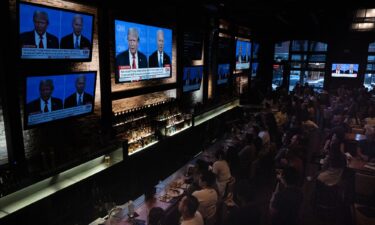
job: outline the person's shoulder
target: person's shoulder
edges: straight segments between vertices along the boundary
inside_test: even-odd
[[[57,37],[55,35],[48,32],[46,33],[47,37],[48,38],[52,38],[57,40]]]
[[[62,102],[62,100],[61,99],[56,97],[52,97],[51,100],[54,102]]]
[[[121,52],[115,57],[117,58],[128,57],[129,55],[129,50],[126,50]]]
[[[139,57],[145,57],[146,59],[146,55],[143,53],[139,51],[138,52]]]
[[[27,31],[22,33],[21,32],[20,37],[30,36],[34,34],[34,31]]]

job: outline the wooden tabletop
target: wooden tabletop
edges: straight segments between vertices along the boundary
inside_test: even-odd
[[[367,163],[368,162],[363,161],[354,157],[349,160],[348,161],[347,167],[356,171],[357,172],[364,172],[372,174],[375,174],[375,170],[370,169],[365,167]]]

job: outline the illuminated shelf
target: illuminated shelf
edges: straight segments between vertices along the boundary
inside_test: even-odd
[[[122,122],[115,124],[114,127],[122,126],[122,125],[137,121],[143,119],[147,117],[148,116],[144,116],[136,118],[135,119]]]
[[[145,146],[143,146],[143,147],[136,150],[128,154],[130,156],[147,148],[159,142],[157,139],[156,141],[152,142]]]
[[[188,126],[187,126],[171,134],[167,134],[166,136],[170,136],[168,137],[173,136],[191,127],[191,125],[190,125]]]
[[[129,140],[128,144],[131,144],[143,139],[150,136],[154,135],[156,133],[150,133],[148,134],[147,134],[141,137],[131,140]]]
[[[185,120],[182,120],[178,121],[170,125],[166,126],[167,129],[179,124],[183,123],[184,121],[185,123]]]
[[[158,119],[156,120],[160,122],[163,121],[170,119],[179,115],[181,115],[181,113],[177,113],[177,114],[172,115],[168,117],[162,119]]]
[[[232,101],[218,107],[209,111],[196,116],[194,117],[195,126],[199,125],[203,123],[228,111],[240,105],[239,103],[239,99],[236,99]]]

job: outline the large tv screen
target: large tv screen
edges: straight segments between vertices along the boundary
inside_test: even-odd
[[[25,128],[29,128],[36,125],[45,123],[70,117],[78,116],[92,113],[94,109],[96,76],[96,72],[82,72],[77,73],[43,76],[26,76],[26,83],[25,108]]]
[[[228,80],[230,73],[230,65],[229,63],[227,64],[218,64],[218,72],[217,83],[218,85],[225,84],[229,81]]]
[[[115,62],[116,83],[128,82],[132,82],[145,80],[165,78],[171,77],[172,49],[172,30],[164,28],[157,27],[122,21],[120,20],[115,20],[115,53],[116,57]]]
[[[250,67],[251,49],[251,45],[250,41],[244,41],[237,39],[236,44],[236,70],[240,70],[249,69]]]
[[[332,64],[332,77],[336,77],[351,78],[356,78],[358,75],[358,70],[359,64],[343,64],[336,63]]]
[[[192,67],[184,67],[183,72],[183,92],[195,91],[200,89],[202,79],[203,75],[203,66],[194,66]]]
[[[70,59],[80,61],[90,61],[92,53],[93,25],[94,15],[85,13],[33,4],[21,2],[19,4],[19,35],[20,55],[21,59]]]

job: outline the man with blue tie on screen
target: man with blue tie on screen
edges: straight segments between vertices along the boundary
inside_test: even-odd
[[[54,89],[53,81],[50,79],[46,79],[48,80],[41,80],[39,84],[39,90],[40,96],[39,98],[34,100],[27,104],[26,109],[27,113],[29,114],[46,113],[57,110],[62,109],[63,103],[62,105],[62,100],[58,98],[52,97],[52,93]]]
[[[73,17],[72,24],[73,32],[70,34],[62,38],[61,41],[60,48],[63,49],[90,49],[91,45],[91,44],[88,38],[87,38],[82,35],[83,25],[83,18],[81,15],[77,14]]]
[[[149,67],[161,67],[170,66],[171,63],[170,58],[164,50],[164,34],[163,30],[158,30],[157,33],[157,50],[150,55],[149,60]]]
[[[75,86],[77,91],[65,99],[64,104],[64,108],[66,108],[78,106],[82,105],[91,104],[93,103],[93,96],[85,91],[86,81],[86,77],[83,75],[79,75],[76,79]]]
[[[354,70],[354,66],[355,65],[351,64],[349,65],[349,69],[344,72],[347,74],[356,74],[359,72],[356,70]]]
[[[121,66],[125,66],[129,68],[130,69],[147,68],[148,65],[147,58],[142,52],[138,51],[139,43],[140,39],[138,30],[135,28],[129,28],[127,37],[128,43],[128,50],[125,51],[119,54],[116,58],[116,63],[117,67]]]
[[[49,20],[48,15],[46,12],[42,11],[35,11],[33,15],[34,30],[27,32],[21,33],[20,36],[20,43],[22,48],[42,48],[40,49],[53,48],[58,49],[59,47],[59,42],[57,37],[47,32],[47,28],[49,24]]]

